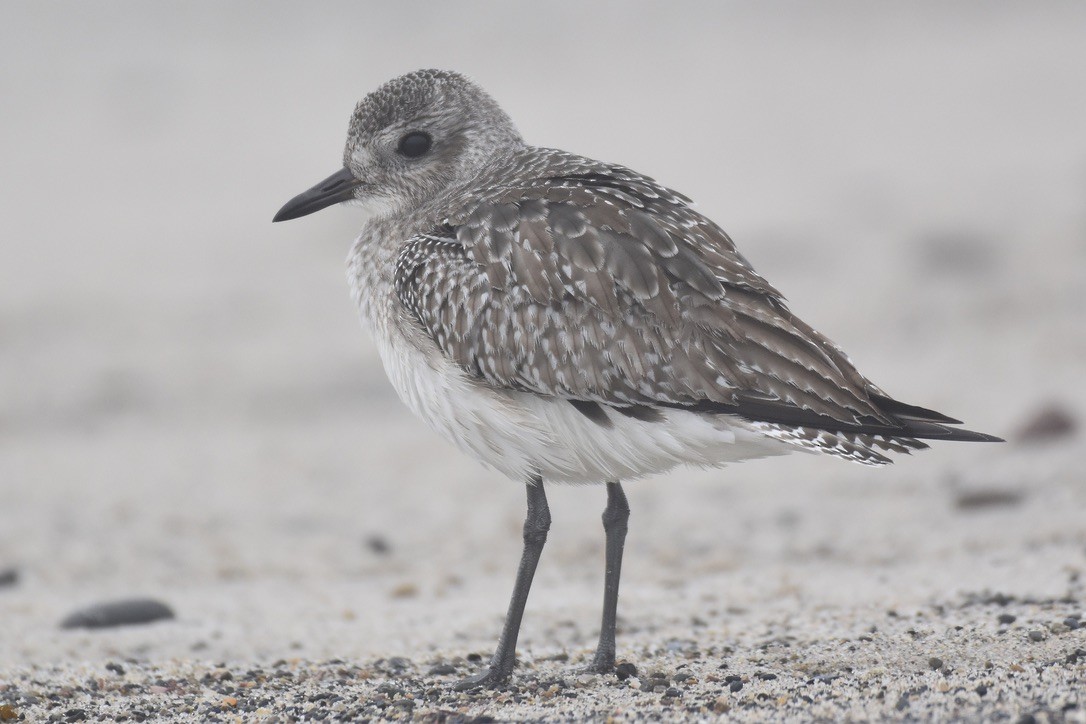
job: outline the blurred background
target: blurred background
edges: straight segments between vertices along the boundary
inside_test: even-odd
[[[1086,563],[1086,495],[1077,422],[1086,412],[1086,6],[1080,3],[392,2],[113,2],[90,4],[37,1],[0,5],[0,569],[13,575],[0,594],[0,664],[107,655],[111,645],[54,631],[63,614],[90,601],[137,594],[154,594],[177,608],[183,632],[131,643],[149,656],[211,648],[214,656],[272,655],[290,646],[315,655],[384,653],[414,633],[448,643],[453,630],[489,648],[519,553],[523,489],[463,457],[399,405],[349,299],[342,262],[360,223],[356,210],[339,208],[283,225],[269,222],[282,203],[339,167],[348,118],[357,100],[388,78],[422,67],[452,68],[474,77],[508,110],[527,140],[629,165],[694,198],[806,320],[843,346],[867,375],[898,398],[963,418],[970,427],[1010,438],[1006,446],[942,445],[881,471],[803,455],[710,471],[687,470],[628,486],[633,507],[623,613],[636,622],[693,581],[753,606],[803,595],[830,605],[895,598],[909,603],[954,590],[1015,587],[1060,595]],[[555,523],[528,617],[564,610],[589,646],[601,587],[603,490],[564,488],[551,493]],[[1044,412],[1049,426],[1023,433]]]

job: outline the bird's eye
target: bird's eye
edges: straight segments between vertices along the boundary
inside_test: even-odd
[[[404,135],[400,140],[397,149],[399,154],[408,158],[417,158],[422,156],[428,152],[432,145],[432,140],[430,135],[421,131],[413,131]]]

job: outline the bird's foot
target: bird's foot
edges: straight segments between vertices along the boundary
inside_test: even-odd
[[[579,671],[580,673],[591,674],[606,674],[615,672],[615,660],[614,656],[607,657],[597,654],[594,658],[592,662]]]
[[[511,671],[503,671],[491,665],[487,667],[484,671],[464,679],[454,684],[453,689],[457,691],[464,691],[479,688],[484,688],[488,689],[495,688],[507,682],[510,677]]]

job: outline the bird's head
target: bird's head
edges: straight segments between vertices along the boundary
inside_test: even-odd
[[[374,209],[391,210],[421,206],[451,186],[474,178],[489,159],[524,145],[510,118],[487,93],[468,79],[454,72],[422,69],[387,82],[360,101],[351,117],[342,169],[285,204],[272,220],[281,221],[307,215],[339,202],[354,201]]]

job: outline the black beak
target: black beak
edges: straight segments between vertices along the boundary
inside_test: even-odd
[[[353,176],[347,168],[343,168],[309,189],[294,197],[283,206],[273,218],[273,222],[283,221],[298,218],[315,212],[327,207],[353,198],[355,188],[363,183]]]

